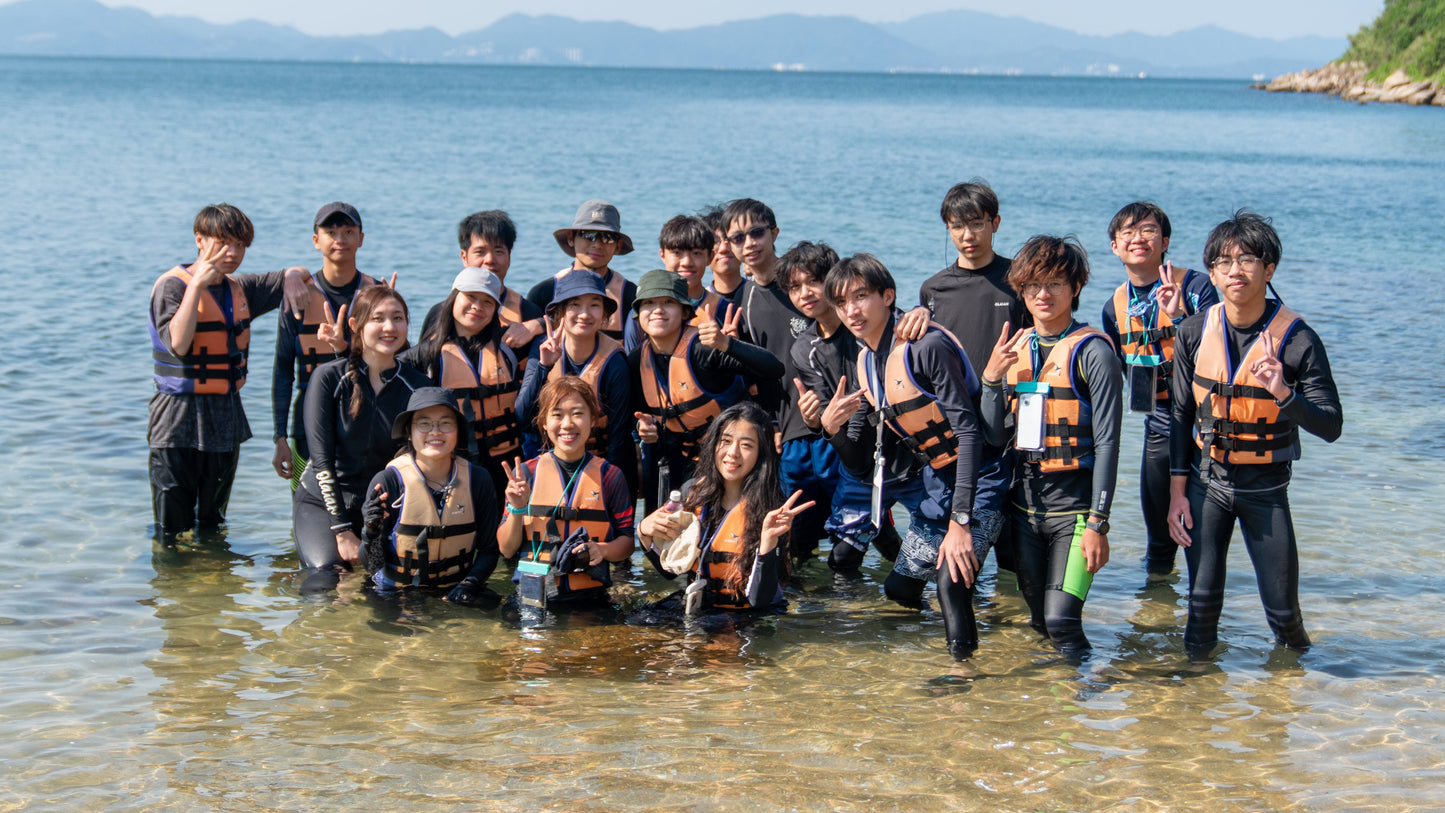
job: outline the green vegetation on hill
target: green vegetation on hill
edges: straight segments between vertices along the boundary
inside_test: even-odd
[[[1445,0],[1386,0],[1384,10],[1374,22],[1350,37],[1351,47],[1341,58],[1341,62],[1359,61],[1365,65],[1370,79],[1380,81],[1397,69],[1402,69],[1415,81],[1431,80],[1445,85]]]

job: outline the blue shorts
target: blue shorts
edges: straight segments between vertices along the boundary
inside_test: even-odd
[[[803,492],[798,502],[813,500],[817,504],[796,517],[792,529],[792,537],[803,542],[817,542],[826,534],[825,523],[831,515],[835,490],[841,469],[836,452],[826,438],[799,438],[784,443],[780,463],[780,478],[785,499],[795,491]]]

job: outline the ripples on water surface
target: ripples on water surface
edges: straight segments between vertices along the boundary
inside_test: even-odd
[[[8,483],[0,541],[9,558],[0,599],[0,808],[129,810],[342,807],[601,809],[1445,810],[1441,573],[1439,316],[1445,113],[1249,91],[1234,83],[1208,82],[0,59],[0,306],[8,351],[0,360]],[[649,242],[667,216],[732,196],[756,195],[779,211],[784,246],[804,237],[881,255],[909,292],[950,258],[936,206],[950,183],[985,175],[1003,198],[1002,251],[1039,231],[1078,233],[1096,262],[1082,312],[1091,320],[1122,273],[1107,250],[1106,220],[1122,202],[1149,196],[1171,213],[1176,262],[1197,266],[1206,230],[1240,204],[1274,216],[1286,245],[1277,287],[1326,339],[1346,407],[1346,435],[1332,447],[1309,438],[1292,493],[1304,564],[1299,594],[1316,647],[1304,657],[1273,651],[1244,552],[1236,550],[1217,664],[1192,668],[1182,656],[1183,585],[1144,586],[1136,498],[1137,420],[1129,421],[1110,565],[1096,578],[1085,619],[1097,656],[1080,667],[1062,662],[1031,631],[1010,575],[987,571],[979,658],[956,667],[942,649],[940,616],[901,610],[881,599],[882,564],[871,558],[863,581],[837,583],[817,561],[800,574],[789,613],[735,632],[558,625],[522,634],[495,616],[429,599],[387,605],[349,588],[323,602],[298,595],[287,493],[269,469],[269,318],[258,324],[247,405],[258,439],[246,445],[226,539],[171,553],[152,551],[145,465],[145,298],[157,273],[193,255],[187,226],[205,202],[236,202],[258,225],[246,271],[315,263],[307,225],[320,202],[352,200],[367,222],[363,269],[397,272],[415,311],[440,298],[457,268],[454,225],[464,213],[500,205],[520,224],[512,278],[522,288],[564,264],[549,236],[587,196],[613,199],[641,250],[616,265],[633,278],[657,264]],[[637,565],[620,594],[630,606],[667,588]]]

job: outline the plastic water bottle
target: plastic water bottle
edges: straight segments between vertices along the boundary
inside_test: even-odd
[[[667,513],[675,513],[680,512],[683,508],[681,501],[682,496],[679,490],[672,490],[669,495],[668,501],[662,506],[662,510]]]

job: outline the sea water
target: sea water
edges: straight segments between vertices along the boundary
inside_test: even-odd
[[[1441,240],[1445,115],[1438,109],[1353,105],[1323,96],[1262,94],[1238,82],[0,58],[0,447],[7,463],[0,512],[0,762],[0,809],[245,810],[260,808],[710,810],[1048,809],[1445,810],[1445,605],[1442,595]],[[1082,665],[1066,663],[1032,632],[1011,575],[986,566],[980,597],[981,648],[971,664],[955,665],[944,650],[940,614],[899,609],[881,596],[886,564],[870,555],[861,580],[837,580],[816,560],[803,567],[789,590],[790,611],[738,631],[560,624],[522,632],[488,612],[422,598],[380,603],[348,581],[334,596],[300,596],[287,486],[270,469],[272,317],[256,321],[246,406],[257,438],[245,446],[225,534],[166,552],[152,545],[144,431],[151,386],[144,313],[155,276],[194,255],[190,218],[208,202],[237,203],[258,227],[243,272],[320,263],[308,237],[315,209],[337,198],[357,205],[366,224],[359,266],[377,276],[395,273],[416,315],[443,296],[459,266],[455,223],[472,210],[506,208],[520,227],[509,282],[522,290],[568,262],[551,237],[588,197],[611,199],[639,249],[613,265],[633,280],[658,264],[653,239],[667,217],[739,196],[759,197],[778,212],[782,248],[804,238],[878,255],[898,277],[903,301],[953,257],[937,209],[950,184],[983,176],[1003,201],[997,248],[1009,254],[1035,232],[1077,234],[1094,263],[1080,315],[1091,322],[1124,273],[1107,248],[1107,220],[1126,201],[1152,198],[1172,216],[1174,263],[1198,268],[1207,230],[1242,205],[1273,217],[1285,247],[1274,285],[1326,341],[1345,411],[1344,436],[1332,446],[1307,436],[1290,491],[1301,551],[1300,599],[1315,647],[1303,656],[1274,649],[1237,536],[1215,663],[1190,666],[1182,651],[1185,579],[1146,585],[1136,496],[1140,418],[1128,415],[1108,565],[1096,578],[1083,620],[1096,654]],[[616,593],[630,607],[668,590],[638,559]]]

